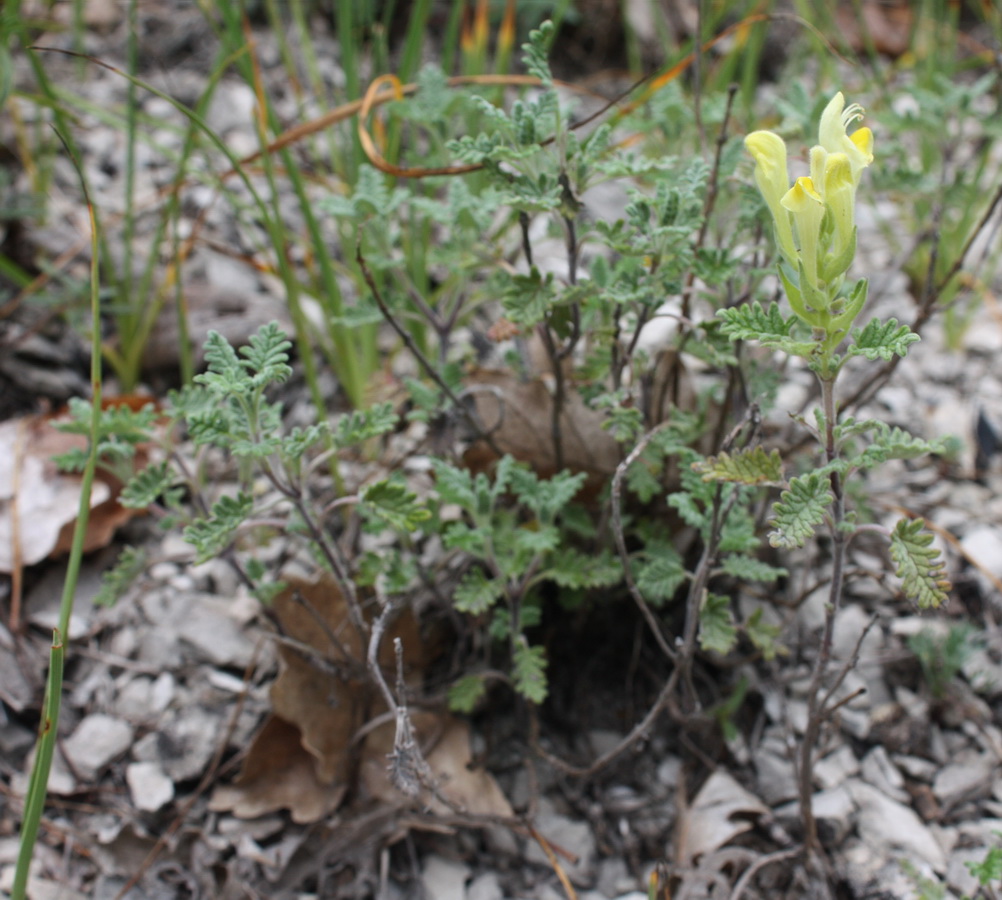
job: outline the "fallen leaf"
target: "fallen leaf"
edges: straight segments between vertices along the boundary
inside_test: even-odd
[[[621,458],[621,447],[603,427],[604,415],[587,407],[574,388],[568,390],[559,420],[562,444],[562,465],[558,467],[552,434],[554,398],[544,378],[521,381],[509,372],[482,369],[477,371],[466,381],[466,393],[473,405],[478,421],[500,451],[528,464],[542,477],[550,477],[562,468],[587,473],[590,487],[602,487],[614,473]],[[474,470],[482,470],[498,458],[484,441],[478,441],[466,453],[464,460]]]
[[[297,727],[275,716],[270,716],[253,740],[242,771],[233,784],[216,787],[210,802],[210,809],[218,812],[229,811],[239,818],[254,818],[284,809],[290,810],[293,821],[302,824],[316,822],[333,812],[340,805],[346,790],[346,784],[331,785],[322,783],[317,775],[315,758],[302,747],[302,734]]]
[[[692,801],[679,827],[677,840],[676,859],[679,865],[687,867],[696,863],[700,857],[713,852],[730,842],[733,838],[751,829],[755,817],[768,814],[769,809],[760,799],[745,789],[730,775],[719,768],[708,779]]]
[[[77,518],[82,480],[80,474],[60,472],[51,457],[87,446],[85,437],[58,431],[55,425],[59,417],[35,415],[0,422],[0,572],[12,572],[18,567],[28,566],[69,551]],[[141,511],[122,507],[116,500],[123,484],[106,470],[99,469],[93,482],[90,500],[91,509],[84,541],[84,553],[107,546],[118,528]],[[149,448],[139,444],[133,461],[136,469],[146,466]],[[109,400],[105,406],[120,402],[134,407],[136,402],[147,403],[150,399],[126,397]]]
[[[273,714],[251,746],[241,774],[232,786],[219,789],[213,797],[214,809],[231,811],[240,818],[251,817],[286,808],[297,822],[315,822],[340,806],[365,745],[354,743],[361,727],[386,710],[364,669],[365,651],[348,615],[347,602],[337,585],[329,579],[314,581],[293,580],[272,604],[275,618],[285,641],[279,644],[281,671],[271,690]],[[379,659],[391,684],[395,681],[394,639],[399,637],[403,643],[405,676],[417,677],[421,672],[425,654],[417,622],[410,610],[404,610],[389,626],[381,644]],[[279,782],[272,785],[269,772],[280,772]]]

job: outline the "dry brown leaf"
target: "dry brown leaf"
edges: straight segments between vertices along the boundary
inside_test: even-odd
[[[332,785],[321,783],[316,774],[316,759],[303,748],[299,728],[272,715],[252,742],[244,767],[233,785],[216,787],[210,802],[210,809],[219,812],[229,811],[239,818],[253,818],[284,809],[290,810],[293,821],[302,824],[316,822],[333,812],[341,803],[347,787],[343,784]]]
[[[558,472],[552,435],[553,397],[543,377],[522,381],[509,372],[480,369],[466,381],[466,392],[473,402],[478,420],[500,451],[528,464],[543,478]],[[562,467],[588,474],[591,487],[601,486],[613,475],[621,457],[620,447],[608,432],[602,429],[603,415],[587,407],[577,392],[571,388],[568,392],[560,419],[562,446]],[[465,462],[476,471],[485,468],[496,457],[482,440],[469,449]]]
[[[289,808],[296,821],[314,821],[336,808],[345,795],[360,747],[352,744],[361,726],[385,710],[385,705],[372,688],[363,668],[366,653],[349,618],[345,598],[335,583],[326,579],[313,582],[295,580],[274,600],[273,609],[285,641],[278,646],[282,669],[271,690],[273,714],[250,749],[243,770],[234,785],[219,792],[213,800],[240,817],[252,817],[280,808]],[[403,642],[405,674],[419,675],[425,654],[414,614],[405,609],[390,625],[380,647],[380,660],[391,682],[395,679],[393,642],[398,636]],[[271,785],[267,773],[275,767],[272,757],[287,761],[280,785]]]
[[[513,815],[509,802],[491,775],[483,769],[473,769],[468,723],[443,713],[413,712],[411,718],[417,743],[424,753],[439,793],[454,809],[470,815],[509,817]],[[412,801],[393,787],[388,773],[387,758],[394,748],[395,724],[390,722],[374,730],[366,739],[362,767],[362,783],[373,797],[388,805],[405,806]],[[425,790],[418,800],[421,806],[440,815],[453,811],[430,791]]]
[[[676,845],[676,860],[679,865],[686,867],[693,865],[700,857],[712,853],[752,827],[754,818],[768,814],[769,810],[761,800],[741,786],[734,778],[722,769],[718,769],[707,780],[691,803],[685,816],[679,821]]]

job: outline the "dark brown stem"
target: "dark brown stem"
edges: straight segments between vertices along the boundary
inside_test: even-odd
[[[826,707],[827,695],[822,698],[821,691],[831,655],[834,625],[843,592],[847,536],[842,527],[845,512],[843,486],[838,471],[830,474],[830,484],[833,501],[830,508],[830,530],[832,541],[832,573],[821,644],[816,657],[808,690],[808,715],[798,766],[798,792],[805,835],[805,847],[809,855],[823,860],[824,856],[812,807],[814,761],[822,725],[827,715]],[[838,453],[834,433],[836,421],[835,376],[821,378],[822,398],[825,421],[825,454],[827,462],[834,462]]]

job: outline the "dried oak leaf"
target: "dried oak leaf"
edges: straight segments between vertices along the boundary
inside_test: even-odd
[[[719,770],[710,776],[692,801],[685,815],[677,823],[676,860],[682,866],[691,866],[702,857],[719,849],[736,837],[752,828],[754,818],[769,814],[769,810],[759,798],[745,789],[729,773]]]
[[[465,390],[479,423],[500,451],[528,464],[542,477],[552,476],[561,468],[587,473],[589,486],[599,487],[612,477],[621,458],[621,449],[610,433],[602,428],[603,414],[587,407],[577,392],[572,389],[567,394],[559,420],[562,445],[562,467],[557,466],[552,430],[554,398],[544,377],[521,381],[514,375],[504,371],[479,369],[467,379]],[[484,441],[477,441],[467,452],[464,462],[474,470],[485,469],[497,458]]]
[[[346,790],[346,784],[332,785],[322,783],[317,776],[316,759],[303,748],[301,733],[297,727],[275,716],[271,716],[253,740],[244,767],[234,784],[217,787],[210,801],[212,811],[229,811],[239,818],[255,818],[283,809],[290,810],[293,821],[302,824],[315,822],[330,814],[340,805]]]
[[[374,691],[364,671],[365,650],[348,614],[347,601],[333,581],[294,581],[274,600],[273,611],[284,641],[278,645],[282,671],[271,689],[273,716],[263,728],[264,739],[253,742],[243,769],[233,786],[218,790],[213,798],[213,809],[230,810],[240,817],[255,816],[288,807],[297,822],[315,821],[338,807],[345,794],[353,768],[352,754],[361,751],[352,745],[358,730],[368,721],[385,711],[385,705]],[[418,625],[412,613],[406,609],[390,624],[381,644],[380,661],[391,684],[395,680],[393,641],[399,636],[404,648],[405,675],[419,675],[425,654]],[[287,773],[278,787],[269,784],[268,772],[276,768]]]

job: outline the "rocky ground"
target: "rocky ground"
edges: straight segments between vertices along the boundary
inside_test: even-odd
[[[145,578],[111,610],[91,603],[114,547],[88,557],[75,608],[60,745],[31,890],[32,900],[372,896],[382,898],[643,900],[652,869],[671,874],[674,899],[812,896],[797,853],[799,828],[793,758],[805,725],[807,683],[827,594],[810,588],[826,561],[805,556],[784,592],[788,606],[776,619],[789,655],[770,664],[744,662],[737,672],[707,666],[703,677],[748,688],[734,734],[680,734],[666,717],[658,718],[613,762],[583,777],[572,774],[622,742],[654,702],[666,665],[631,614],[597,617],[554,651],[554,695],[535,748],[522,714],[503,705],[482,711],[468,724],[437,718],[434,766],[452,773],[451,787],[474,819],[433,803],[406,804],[381,782],[378,740],[362,759],[359,781],[336,799],[299,780],[286,743],[256,754],[265,776],[234,782],[270,709],[281,653],[267,619],[222,559],[192,567],[190,546],[136,519],[119,536],[147,543],[155,559]],[[883,551],[861,539],[853,543],[846,600],[836,623],[834,658],[859,660],[840,690],[846,699],[823,736],[814,803],[842,897],[907,898],[919,896],[922,877],[939,879],[951,896],[973,895],[978,885],[964,864],[982,860],[1002,839],[1002,479],[994,454],[1002,421],[1002,313],[989,302],[977,309],[958,349],[935,318],[878,396],[860,410],[927,437],[958,435],[967,447],[955,462],[887,465],[866,482],[866,500],[880,517],[896,519],[901,506],[926,517],[938,535],[955,587],[948,609],[919,617],[896,596]],[[0,627],[0,888],[11,887],[18,820],[64,569],[51,561],[27,572],[23,636]],[[58,402],[87,383],[80,338],[46,314],[30,310],[0,318],[6,349],[6,415],[32,407],[41,396]],[[187,266],[196,330],[218,328],[236,343],[282,311],[274,284],[206,243]],[[188,103],[199,95],[208,56],[197,10],[143,3],[144,32],[160,56],[145,75]],[[87,225],[70,169],[58,162],[47,227],[15,236],[51,259],[87,242]],[[874,224],[865,222],[859,270],[873,272],[874,313],[911,321],[917,305]],[[78,136],[99,202],[113,208],[122,196],[121,134],[85,116]],[[254,151],[249,87],[224,80],[207,118],[238,153]],[[122,24],[112,14],[91,23],[87,49],[119,65]],[[811,401],[812,374],[793,370],[771,426],[789,428],[785,415]],[[82,90],[97,107],[121,101],[125,84],[111,72],[89,68]],[[240,227],[205,197],[207,235],[223,243]],[[917,635],[934,669],[955,645],[956,677],[925,674],[913,648]],[[171,173],[152,155],[141,176],[151,196]],[[170,332],[153,344],[151,369],[170,367]],[[848,394],[874,375],[863,363],[849,374]],[[267,34],[259,34],[262,58],[282,72]],[[148,97],[146,111],[169,117],[169,108]],[[330,36],[317,35],[333,62],[337,48]],[[79,254],[64,261],[70,273],[87,264]],[[69,78],[73,62],[51,60]]]

